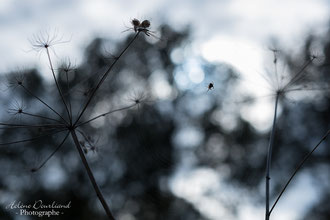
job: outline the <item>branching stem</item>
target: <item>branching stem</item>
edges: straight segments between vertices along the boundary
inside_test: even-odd
[[[62,119],[65,124],[67,124],[66,120],[54,109],[50,106],[44,101],[42,99],[35,95],[22,84],[20,86],[30,95],[35,98],[43,104],[48,108]]]
[[[70,133],[69,131],[65,136],[61,143],[57,146],[55,150],[44,160],[45,161],[41,163],[37,168],[33,169],[34,172],[40,170],[49,160],[50,159],[51,159],[56,152],[62,147]]]
[[[114,66],[126,51],[137,38],[140,32],[137,32],[130,42],[127,45],[122,51],[119,55],[109,67],[105,72],[99,82],[96,86],[95,89],[92,90],[92,92],[77,119],[76,118],[76,122],[73,124],[75,125],[77,124],[84,113],[95,95],[98,90],[103,83]]]

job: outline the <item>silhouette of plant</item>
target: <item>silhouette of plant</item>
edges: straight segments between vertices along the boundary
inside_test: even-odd
[[[303,160],[298,167],[291,176],[280,193],[272,207],[270,209],[270,181],[271,177],[270,173],[271,169],[272,154],[274,145],[276,126],[278,110],[278,106],[280,99],[285,99],[287,94],[294,91],[313,90],[321,90],[326,88],[319,87],[315,87],[308,85],[311,83],[307,78],[309,73],[306,69],[318,58],[316,55],[312,55],[306,59],[303,65],[295,72],[291,75],[285,75],[285,72],[279,73],[277,65],[278,65],[278,56],[279,50],[275,49],[270,49],[273,53],[273,58],[274,70],[273,74],[268,75],[265,79],[269,84],[273,92],[275,99],[274,110],[274,114],[270,137],[268,145],[268,149],[266,167],[266,182],[265,180],[266,188],[265,193],[266,197],[265,204],[266,206],[265,219],[269,220],[272,212],[285,190],[295,175],[305,162],[318,147],[327,137],[329,135],[329,131],[327,131],[320,141]]]
[[[24,102],[18,102],[15,98],[8,111],[13,116],[20,118],[19,123],[4,122],[0,122],[1,129],[6,129],[10,128],[17,129],[27,129],[38,128],[41,134],[32,138],[11,141],[4,143],[0,143],[0,146],[6,146],[21,143],[35,141],[42,137],[51,136],[59,133],[66,132],[64,137],[50,155],[45,158],[40,164],[30,170],[35,173],[42,168],[61,148],[69,137],[71,137],[94,189],[109,219],[115,219],[95,179],[92,171],[85,155],[90,151],[97,152],[97,147],[92,137],[86,134],[81,127],[98,119],[119,111],[127,110],[140,105],[145,102],[146,95],[142,93],[134,96],[131,104],[116,109],[112,109],[93,117],[86,112],[102,85],[109,75],[118,61],[135,41],[142,32],[147,36],[152,36],[150,29],[150,22],[145,20],[136,24],[137,19],[133,19],[132,24],[135,35],[114,59],[109,62],[108,66],[98,79],[98,74],[94,75],[95,79],[93,79],[96,83],[88,91],[83,93],[85,98],[80,100],[80,110],[74,109],[72,104],[74,96],[72,93],[73,89],[91,78],[87,78],[74,84],[71,83],[69,75],[73,72],[77,73],[73,64],[67,59],[58,70],[58,75],[54,66],[51,51],[55,54],[54,46],[68,42],[63,40],[63,36],[59,36],[58,31],[50,32],[42,32],[31,39],[32,49],[36,51],[40,56],[42,52],[45,52],[58,95],[65,110],[64,113],[58,111],[53,107],[51,103],[47,103],[42,96],[30,88],[26,81],[23,74],[8,77],[13,79],[8,84],[9,88],[17,90],[19,89],[36,100],[52,114],[52,116],[44,115],[28,111]],[[50,123],[33,124],[21,122],[22,116],[37,119],[42,119]],[[61,73],[64,73],[64,85],[62,82]],[[85,120],[86,116],[90,118]]]

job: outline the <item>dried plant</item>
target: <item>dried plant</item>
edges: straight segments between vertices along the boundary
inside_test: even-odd
[[[270,181],[271,177],[270,173],[271,169],[272,155],[274,144],[276,127],[278,110],[278,106],[280,99],[284,99],[288,93],[295,91],[314,90],[319,90],[326,89],[319,86],[315,87],[311,86],[312,83],[306,79],[309,73],[307,69],[314,61],[319,58],[315,55],[311,55],[305,62],[296,72],[291,75],[285,75],[285,72],[279,73],[277,65],[278,65],[278,56],[279,50],[272,48],[274,69],[273,74],[268,75],[265,79],[270,85],[272,90],[275,97],[274,114],[268,148],[266,167],[265,195],[266,199],[265,204],[266,206],[265,219],[269,220],[272,212],[278,201],[281,197],[287,187],[297,172],[305,162],[322,142],[326,139],[329,134],[329,130],[325,135],[312,151],[308,154],[295,171],[289,179],[278,197],[273,205],[270,210]]]
[[[79,128],[102,117],[105,117],[113,113],[129,109],[144,103],[146,96],[142,93],[135,96],[131,104],[117,109],[113,109],[93,117],[87,120],[83,120],[83,116],[86,115],[86,111],[102,85],[111,72],[112,69],[142,32],[147,36],[153,35],[149,29],[151,23],[147,20],[137,24],[138,19],[133,19],[132,22],[133,27],[129,29],[134,31],[135,35],[118,55],[111,62],[93,88],[84,93],[87,100],[81,104],[81,109],[75,116],[69,95],[73,88],[84,82],[81,82],[75,85],[71,85],[68,75],[75,71],[74,65],[67,59],[57,70],[64,72],[66,84],[66,88],[61,87],[56,70],[53,64],[53,60],[50,51],[55,53],[54,46],[68,42],[63,40],[63,36],[58,35],[58,31],[51,32],[43,32],[34,36],[30,41],[33,49],[40,55],[44,50],[47,57],[48,62],[58,95],[65,110],[64,116],[53,107],[30,89],[24,79],[24,75],[22,74],[13,77],[8,86],[16,89],[20,89],[43,105],[53,116],[47,116],[36,113],[29,112],[23,102],[14,101],[8,112],[15,116],[37,118],[50,122],[48,123],[37,124],[25,123],[14,123],[0,122],[1,129],[6,129],[10,128],[19,129],[27,129],[36,128],[40,129],[41,135],[27,139],[17,140],[0,144],[0,146],[5,146],[34,141],[41,137],[50,136],[61,132],[65,132],[65,136],[49,156],[45,158],[42,162],[31,170],[31,172],[36,172],[46,165],[46,164],[61,148],[70,135],[73,141],[95,191],[109,219],[115,219],[95,179],[92,171],[85,155],[90,151],[95,152],[98,150],[92,137],[88,135]]]

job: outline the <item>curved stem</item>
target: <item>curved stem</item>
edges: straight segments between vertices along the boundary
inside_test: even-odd
[[[303,165],[307,160],[319,146],[328,136],[330,134],[330,130],[327,131],[327,132],[317,144],[304,158],[300,163],[293,173],[292,174],[281,191],[272,207],[269,212],[269,216],[270,215],[277,204],[282,195],[290,183],[293,178]]]

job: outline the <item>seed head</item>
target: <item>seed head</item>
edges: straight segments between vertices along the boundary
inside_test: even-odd
[[[25,80],[26,74],[24,70],[24,72],[20,70],[16,71],[18,72],[8,74],[6,77],[7,77],[8,82],[7,86],[14,89],[18,87],[18,86],[22,86]]]
[[[12,104],[11,105],[12,107],[8,109],[8,113],[13,115],[16,116],[14,115],[19,115],[23,113],[26,110],[27,106],[23,103],[25,102],[14,100]]]
[[[71,72],[74,72],[76,69],[75,63],[74,65],[68,57],[67,59],[63,60],[61,65],[63,66],[59,69],[61,70],[67,74]]]
[[[140,21],[138,19],[134,18],[131,22],[133,26],[140,26]]]
[[[137,32],[139,27],[140,27],[140,21],[138,19],[134,18],[131,22],[131,23],[133,26],[134,31]]]
[[[44,49],[48,49],[55,45],[66,43],[70,41],[70,39],[68,40],[63,40],[63,35],[60,36],[57,30],[56,29],[52,31],[43,31],[36,35],[32,35],[34,36],[30,39],[29,40],[32,46],[32,49],[39,53],[40,52]]]
[[[150,26],[150,21],[149,20],[145,20],[141,23],[141,27],[144,28],[149,28]]]

